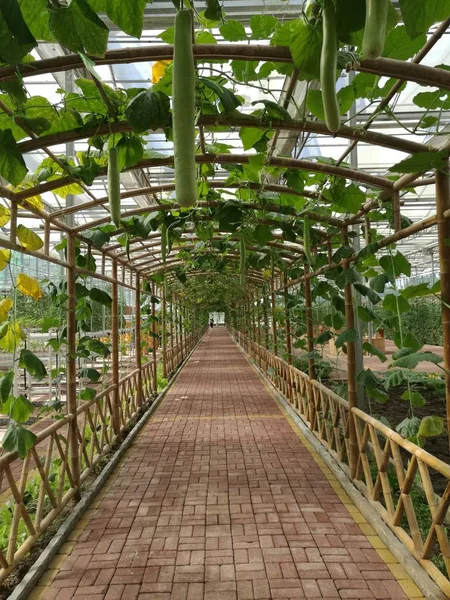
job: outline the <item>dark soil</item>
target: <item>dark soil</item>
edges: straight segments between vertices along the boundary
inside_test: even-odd
[[[421,386],[414,386],[414,390],[419,391],[426,400],[426,404],[421,408],[414,408],[414,415],[420,419],[426,416],[441,416],[444,420],[446,433],[439,436],[428,439],[425,444],[424,449],[443,461],[450,465],[449,437],[447,431],[445,399],[440,392]],[[406,389],[405,387],[397,387],[389,390],[390,399],[385,404],[381,405],[374,403],[372,405],[372,410],[373,416],[378,418],[383,417],[387,419],[393,429],[404,419],[409,416],[409,403],[401,399],[401,396]],[[448,480],[432,469],[429,470],[435,493],[442,494],[448,482]],[[410,454],[404,452],[405,466]]]

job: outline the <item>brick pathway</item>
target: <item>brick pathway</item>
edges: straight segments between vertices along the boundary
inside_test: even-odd
[[[30,598],[51,600],[253,600],[315,598],[391,599],[422,598],[420,593],[315,453],[290,424],[250,364],[222,328],[208,332],[155,415],[144,428],[97,499],[52,564]]]

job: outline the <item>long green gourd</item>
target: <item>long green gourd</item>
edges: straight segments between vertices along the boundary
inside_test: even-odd
[[[312,266],[313,262],[313,258],[311,253],[310,244],[310,230],[309,217],[306,215],[304,215],[303,234],[303,244],[305,256],[309,265]]]
[[[197,173],[195,159],[195,73],[192,43],[192,19],[191,12],[187,10],[179,10],[175,18],[174,51],[172,74],[172,109],[176,200],[180,206],[186,207],[195,205],[197,200]]]
[[[364,59],[373,59],[377,58],[382,54],[385,42],[387,17],[388,11],[388,4],[389,0],[366,0],[366,16],[364,34],[362,46],[362,55]],[[431,0],[422,0],[424,4]]]
[[[337,54],[338,46],[336,23],[336,14],[333,0],[325,0],[322,15],[323,38],[320,65],[320,77],[325,118],[327,127],[331,133],[336,133],[340,127],[340,113],[336,93]]]
[[[245,240],[243,236],[241,234],[240,243],[240,282],[241,286],[244,286],[245,284],[246,279],[245,275],[246,275],[245,269],[246,249]]]
[[[112,222],[119,228],[120,227],[121,213],[120,179],[119,163],[118,158],[118,149],[115,147],[109,149],[108,158],[108,167],[107,171],[108,179],[108,193],[110,212]]]

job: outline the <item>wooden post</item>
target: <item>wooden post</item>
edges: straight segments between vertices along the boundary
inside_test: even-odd
[[[276,326],[276,299],[274,279],[274,275],[272,273],[271,280],[271,300],[272,322],[272,328],[273,354],[278,355],[277,331]]]
[[[265,333],[264,336],[264,345],[266,350],[270,349],[269,348],[269,320],[268,316],[267,297],[267,293],[266,286],[264,286],[263,307],[263,316]]]
[[[292,364],[292,346],[291,331],[290,312],[288,306],[288,290],[287,286],[288,282],[288,278],[285,273],[283,279],[284,290],[285,312],[285,326],[286,344],[287,360],[288,364]]]
[[[153,362],[152,369],[153,389],[154,393],[157,393],[157,362],[156,357],[158,344],[157,343],[158,338],[157,337],[156,309],[156,302],[151,302],[152,326],[152,352]],[[152,282],[152,296],[155,297],[155,284],[156,283]]]
[[[166,323],[166,280],[164,274],[164,278],[162,286],[162,296],[161,319],[161,331],[162,353],[163,377],[166,378],[168,373],[167,364],[167,346]]]
[[[358,447],[356,433],[355,420],[351,409],[358,406],[358,398],[356,372],[356,346],[355,342],[347,342],[347,371],[348,393],[349,413],[348,417],[349,425],[349,454],[348,458],[349,462],[351,479],[355,478],[358,458]],[[355,329],[355,321],[352,284],[347,282],[344,289],[345,297],[345,312],[346,330]],[[348,236],[346,231],[343,232],[343,244],[348,244]],[[348,269],[349,265],[345,262],[343,267]]]
[[[18,205],[15,200],[11,200],[10,209],[10,241],[15,244],[18,241],[16,240],[17,234],[17,219]]]
[[[171,347],[170,354],[170,371],[173,371],[175,366],[174,363],[174,349],[175,345],[174,336],[174,304],[171,300],[170,305],[170,349]]]
[[[117,260],[112,257],[112,313],[111,317],[112,365],[112,377],[114,388],[112,395],[113,401],[113,412],[112,416],[114,432],[117,436],[120,432],[120,424],[121,418],[119,386],[119,322],[118,311],[118,283],[117,279],[118,275]]]
[[[141,338],[141,284],[139,271],[136,273],[135,310],[135,357],[136,367],[139,371],[137,376],[138,388],[136,392],[137,396],[137,406],[142,407],[142,361]]]
[[[67,332],[66,383],[67,387],[66,394],[66,406],[67,414],[71,414],[76,417],[70,422],[69,429],[69,442],[70,464],[74,487],[79,489],[76,493],[76,498],[80,499],[80,491],[79,493],[81,471],[79,454],[78,423],[76,418],[77,408],[76,361],[76,337],[77,329],[75,312],[76,300],[75,239],[74,235],[67,234],[67,261],[69,265],[67,272]]]
[[[312,311],[311,281],[309,276],[309,266],[306,262],[304,267],[305,277],[304,283],[305,285],[305,309],[307,336],[307,347],[308,353],[312,353],[314,349],[313,316]],[[308,359],[308,372],[310,379],[315,379],[315,374],[314,359],[310,356]]]
[[[175,298],[175,300],[173,305],[174,309],[174,319],[175,339],[175,343],[176,351],[175,353],[176,361],[175,368],[179,363],[179,337],[178,316],[178,306]]]
[[[47,220],[44,223],[44,252],[47,256],[49,255],[50,241],[50,222],[51,221]]]
[[[181,305],[180,304],[178,312],[179,318],[179,336],[180,340],[181,356],[181,361],[185,360],[184,359],[184,331],[183,310]]]
[[[449,169],[448,162],[446,168],[440,171],[436,170],[435,175],[436,203],[437,218],[438,244],[440,268],[442,318],[444,363],[446,371],[445,375],[446,385],[446,401],[447,427],[449,434],[449,444],[450,442],[450,335],[450,247],[447,242],[450,237],[450,221],[444,217],[444,212],[450,208],[450,192]]]

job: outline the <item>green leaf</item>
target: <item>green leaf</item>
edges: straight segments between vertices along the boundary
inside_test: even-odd
[[[48,9],[48,0],[19,0],[20,7],[23,17],[36,40],[43,40],[55,42],[55,38],[49,28],[49,23],[50,13]]]
[[[259,245],[263,246],[269,241],[273,238],[272,232],[269,226],[262,224],[258,224],[254,231],[254,237],[256,241]]]
[[[275,31],[279,25],[278,21],[273,15],[265,14],[251,16],[250,22],[250,27],[252,32],[251,38],[255,40],[265,40],[269,38]]]
[[[101,377],[101,373],[97,370],[93,368],[86,368],[81,370],[80,374],[80,378],[85,379],[89,379],[91,383],[97,383]]]
[[[423,407],[426,403],[425,399],[419,392],[407,389],[401,396],[401,399],[410,402],[414,407],[419,408]]]
[[[110,239],[110,235],[100,229],[93,229],[95,230],[90,230],[82,232],[83,237],[91,242],[95,246],[100,249],[107,243],[108,243]]]
[[[80,52],[97,56],[102,56],[106,53],[108,38],[108,29],[106,26],[85,0],[72,0],[69,6],[61,6],[51,10],[49,25],[51,31],[62,45],[75,52]]]
[[[34,412],[34,405],[25,396],[21,395],[17,397],[9,396],[8,400],[4,404],[2,410],[12,419],[18,423],[23,423],[27,421]]]
[[[10,394],[13,385],[14,377],[14,371],[8,371],[0,380],[0,400],[2,404],[6,402]]]
[[[294,64],[300,71],[299,78],[308,80],[313,79],[319,79],[320,73],[320,60],[322,45],[321,28],[313,28],[302,21],[299,21],[297,26],[295,35],[289,46],[291,51],[292,57]]]
[[[383,272],[375,277],[370,281],[370,287],[376,292],[380,293],[384,293],[385,287],[388,282],[389,282],[389,278]]]
[[[290,121],[291,117],[288,111],[280,105],[272,101],[268,100],[259,100],[252,102],[252,106],[259,104],[263,104],[265,108],[267,114],[274,119],[282,120],[286,121]]]
[[[414,55],[422,48],[426,41],[426,35],[421,35],[412,41],[407,32],[405,26],[401,25],[391,30],[386,37],[385,45],[382,56],[386,58],[390,58],[400,60],[406,60]]]
[[[213,91],[220,99],[223,108],[223,112],[227,113],[232,111],[242,104],[242,101],[234,94],[229,90],[225,88],[214,80],[204,77],[200,77],[199,80],[201,83]]]
[[[308,92],[306,104],[308,109],[311,113],[322,121],[326,120],[325,119],[322,94],[322,90],[311,90]],[[343,115],[347,113],[353,104],[356,96],[355,92],[355,88],[352,84],[351,86],[346,86],[340,89],[337,93],[337,97],[340,114]]]
[[[21,245],[28,250],[33,251],[39,250],[43,245],[43,241],[35,232],[21,224],[19,224],[17,228],[17,237]],[[22,277],[26,274],[22,274],[21,273]]]
[[[80,399],[83,400],[88,401],[94,399],[97,393],[96,389],[87,387],[83,389],[80,393]]]
[[[386,355],[373,345],[369,342],[365,342],[364,344],[363,342],[363,350],[372,355],[373,355],[377,356],[380,360],[380,361],[384,363],[387,359]]]
[[[427,171],[431,169],[443,169],[448,161],[448,152],[444,150],[439,151],[418,152],[396,164],[389,168],[389,171],[397,173],[419,173]]]
[[[403,274],[409,277],[411,274],[411,266],[409,262],[404,255],[399,252],[395,255],[386,255],[380,258],[380,265],[388,275],[390,275],[395,278]]]
[[[105,12],[111,20],[114,23],[123,31],[133,37],[140,38],[142,33],[144,12],[147,2],[146,0],[133,0],[132,2],[120,0],[88,0],[89,4],[95,12]]]
[[[339,330],[343,327],[344,323],[344,318],[342,314],[340,313],[332,313],[325,316],[324,321],[325,325],[331,327],[335,330]]]
[[[413,369],[417,367],[420,362],[430,362],[437,365],[443,361],[442,357],[438,355],[428,351],[424,351],[422,352],[415,352],[399,359],[393,361],[391,366],[403,368]]]
[[[105,306],[111,306],[112,304],[112,299],[110,295],[106,292],[98,288],[93,287],[89,292],[89,295],[92,300],[96,302]]]
[[[24,19],[17,0],[3,0],[0,4],[0,56],[2,60],[11,64],[15,64],[20,63],[25,56],[37,45],[36,41]]]
[[[355,342],[357,339],[357,333],[355,329],[351,328],[347,329],[340,334],[335,341],[335,344],[337,348],[343,347],[342,346],[346,343],[351,342]]]
[[[19,367],[27,370],[33,378],[34,377],[37,381],[41,381],[47,374],[46,368],[41,360],[34,354],[30,350],[22,348],[19,361]]]
[[[156,36],[156,37],[161,39],[164,43],[168,44],[173,45],[174,41],[174,27],[170,27],[164,31]]]
[[[402,422],[397,425],[396,430],[402,437],[407,438],[413,437],[417,434],[420,424],[420,420],[416,417],[411,418],[407,417]]]
[[[207,6],[204,14],[205,18],[211,21],[218,22],[223,20],[222,8],[218,0],[206,0],[206,4]]]
[[[400,0],[400,7],[404,23],[409,36],[413,39],[427,32],[430,26],[438,22],[445,20],[450,14],[450,0],[431,0],[420,2],[416,0]]]
[[[366,387],[366,392],[368,388],[369,389],[376,389],[379,384],[379,380],[371,370],[372,369],[367,369],[361,371],[357,376],[357,381]]]
[[[371,310],[367,307],[361,305],[357,307],[357,312],[358,318],[362,320],[364,323],[368,323],[372,321],[377,321],[378,319],[377,315]]]
[[[219,28],[220,33],[225,40],[231,42],[235,42],[247,40],[247,35],[244,26],[239,21],[229,20]]]
[[[28,171],[21,153],[10,129],[6,129],[2,131],[0,129],[0,175],[6,180],[13,185],[16,186],[20,184],[26,175]]]
[[[241,127],[239,132],[239,136],[243,144],[243,149],[248,150],[255,146],[264,136],[267,130],[263,129],[250,127]]]
[[[10,424],[6,432],[2,442],[2,446],[6,452],[17,452],[20,458],[25,459],[29,451],[34,446],[36,439],[36,435],[22,426],[14,424]]]
[[[368,398],[375,400],[377,403],[382,404],[386,403],[389,399],[389,395],[384,391],[377,388],[366,388],[366,393]]]
[[[364,285],[360,283],[354,283],[354,287],[356,291],[358,291],[361,295],[369,298],[370,302],[375,305],[381,301],[381,299],[376,292],[374,292],[371,288]]]
[[[315,343],[321,345],[322,345],[326,343],[333,337],[332,333],[328,330],[323,332],[316,338]]]
[[[404,297],[400,295],[396,296],[395,294],[389,294],[384,297],[383,304],[384,309],[391,312],[395,314],[403,314],[409,311],[411,307],[408,301]]]
[[[122,137],[117,144],[119,167],[120,171],[135,165],[143,158],[144,152],[143,143],[141,139],[137,137]]]
[[[136,95],[130,102],[126,108],[124,113],[127,120],[135,132],[140,133],[150,130],[167,127],[171,120],[170,107],[170,101],[167,95],[157,91],[147,90]]]
[[[438,436],[442,434],[444,430],[444,421],[442,417],[436,416],[427,416],[422,419],[420,424],[419,429],[417,433],[418,437],[433,437]]]
[[[108,346],[99,340],[94,338],[90,338],[87,344],[90,352],[97,354],[105,358],[109,356],[111,352]]]

